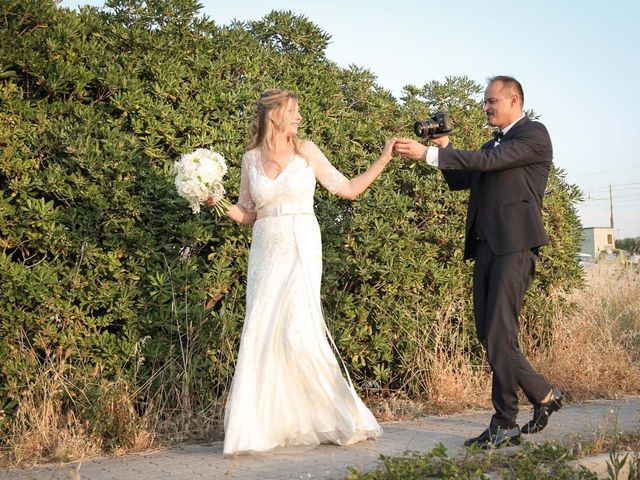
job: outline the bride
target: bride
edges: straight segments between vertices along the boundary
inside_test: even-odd
[[[302,119],[296,95],[288,90],[270,89],[260,94],[252,127],[252,138],[242,160],[239,200],[225,214],[240,224],[253,224],[246,290],[246,312],[235,372],[226,406],[224,454],[234,454],[263,452],[277,447],[328,444],[347,445],[381,436],[382,430],[372,414],[357,395],[350,381],[345,380],[329,342],[330,337],[323,318],[320,299],[320,287],[322,263],[320,230],[312,208],[316,179],[330,192],[351,200],[364,191],[381,172],[392,157],[395,138],[387,141],[380,157],[361,175],[348,180],[332,165],[314,143],[298,139],[297,132]]]

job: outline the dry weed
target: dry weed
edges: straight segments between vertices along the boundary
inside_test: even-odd
[[[426,401],[422,401],[410,398],[404,393],[400,391],[395,391],[391,392],[376,392],[374,395],[371,391],[366,393],[363,399],[379,422],[385,422],[406,420],[424,416],[428,410]]]
[[[59,362],[45,371],[30,385],[24,391],[18,409],[11,436],[8,442],[8,454],[2,460],[2,464],[16,465],[51,460],[63,461],[91,456],[100,452],[101,448],[100,442],[87,433],[72,411],[64,412],[61,394],[68,386],[64,377],[65,367],[64,362]]]
[[[578,400],[615,397],[640,393],[640,272],[635,268],[612,264],[600,263],[587,271],[587,287],[564,297],[575,306],[572,314],[558,314],[550,338],[550,343],[542,346],[534,346],[530,338],[522,338],[523,349],[533,366],[553,384],[559,386],[570,398]],[[452,305],[437,314],[438,321],[432,323],[428,330],[417,328],[408,333],[416,345],[414,362],[408,367],[409,375],[403,391],[419,392],[420,402],[401,394],[390,395],[383,399],[372,399],[368,402],[382,418],[392,420],[428,413],[452,413],[474,408],[490,408],[491,373],[485,358],[477,358],[468,342],[475,333],[463,331],[455,319],[463,316],[464,303]]]
[[[532,364],[554,384],[558,385],[574,399],[581,400],[640,393],[640,344],[637,339],[640,328],[640,272],[635,268],[601,262],[587,271],[587,284],[586,289],[572,293],[568,299],[576,305],[575,313],[557,318],[550,346],[531,353]]]
[[[134,396],[130,394],[124,381],[108,382],[92,376],[76,375],[64,356],[52,355],[44,361],[40,375],[28,383],[22,391],[10,434],[5,440],[3,452],[0,456],[0,465],[14,466],[54,461],[62,462],[86,458],[105,452],[116,454],[146,450],[153,444],[153,433],[146,429],[144,419],[139,418],[134,407]],[[34,356],[34,352],[28,347],[24,347],[24,357]]]
[[[489,368],[484,358],[476,358],[469,343],[471,338],[475,333],[466,331],[458,319],[464,317],[464,302],[457,304],[451,304],[443,311],[436,313],[437,321],[431,323],[427,330],[416,328],[408,334],[412,336],[412,342],[416,345],[412,365],[407,367],[409,371],[407,383],[411,389],[424,393],[428,412],[433,413],[445,414],[478,407],[485,408],[490,405],[489,398],[491,376]]]

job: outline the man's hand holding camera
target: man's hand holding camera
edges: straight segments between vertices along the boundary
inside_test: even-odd
[[[419,121],[414,124],[414,131],[417,136],[427,139],[441,148],[446,148],[449,144],[449,135],[452,131],[452,123],[448,114],[439,112],[429,119],[424,121]],[[411,159],[416,160],[425,160],[428,147],[415,140],[402,138],[396,140],[394,147],[394,152]]]

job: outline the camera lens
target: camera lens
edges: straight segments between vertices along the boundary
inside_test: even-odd
[[[449,115],[443,112],[437,112],[432,118],[422,121],[418,121],[414,123],[414,131],[417,136],[423,138],[436,138],[436,136],[442,136],[443,134],[447,134],[452,131],[453,124]]]
[[[415,122],[414,127],[414,132],[418,137],[425,138],[434,133],[437,128],[437,124],[431,120],[426,120],[424,121],[419,121]]]

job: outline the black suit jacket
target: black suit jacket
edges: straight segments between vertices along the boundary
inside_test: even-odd
[[[493,139],[483,145],[481,150],[468,151],[446,148],[439,151],[439,166],[451,190],[471,189],[467,215],[464,259],[474,258],[478,241],[476,235],[486,240],[493,253],[499,255],[526,249],[534,249],[549,242],[541,215],[542,202],[552,161],[552,144],[544,124],[524,117],[511,128],[495,149]]]

